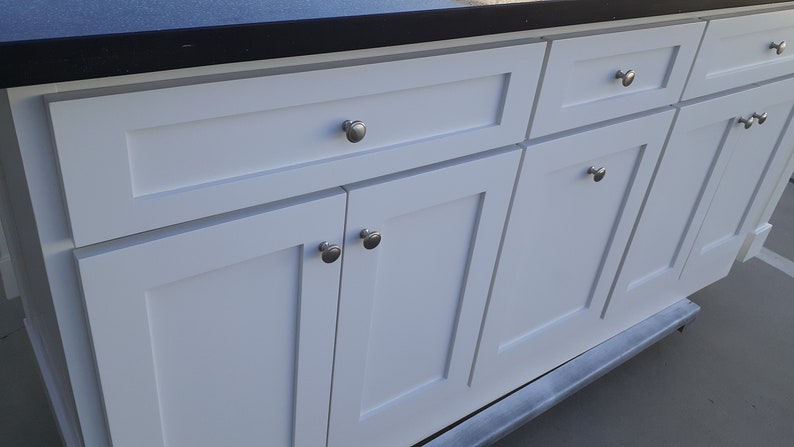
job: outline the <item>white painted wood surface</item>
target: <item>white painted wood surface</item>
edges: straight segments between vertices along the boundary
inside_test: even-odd
[[[684,24],[578,37],[555,39],[551,37],[549,58],[544,73],[530,134],[533,138],[662,106],[676,103],[681,94],[706,22],[693,22]],[[634,80],[627,88],[615,75],[620,70],[624,72],[632,70],[637,74]]]
[[[615,285],[607,314],[643,314],[656,311],[722,277],[728,273],[748,234],[764,225],[759,220],[760,209],[768,204],[783,178],[786,164],[790,156],[792,137],[787,134],[792,106],[794,84],[790,80],[759,87],[682,107],[678,115]],[[764,124],[753,124],[748,130],[737,120],[765,112],[770,116]]]
[[[359,185],[350,188],[338,326],[328,446],[333,447],[364,446],[397,447],[411,445],[474,410],[467,392],[469,375],[491,277],[520,158],[518,147],[506,153],[380,183]],[[383,240],[377,248],[365,250],[358,233],[365,228],[381,231]]]
[[[496,381],[503,383],[503,392],[510,391],[599,343],[601,316],[612,281],[673,116],[673,110],[527,147],[494,281],[477,356],[472,385]],[[598,183],[587,171],[591,166],[607,168],[606,176]]]
[[[77,99],[48,98],[53,132],[75,245],[81,246],[185,221],[307,193],[519,142],[524,138],[543,57],[545,42],[364,65]],[[346,120],[364,120],[368,130],[365,139],[356,145],[347,141],[340,125]]]
[[[689,99],[794,73],[794,50],[791,46],[794,42],[794,11],[787,10],[723,18],[710,20],[682,99]],[[785,40],[789,48],[778,55],[775,49],[770,49],[770,43],[779,43]]]
[[[322,241],[339,241],[344,224],[345,196],[340,192],[332,196],[108,251],[97,249],[76,252],[112,442],[115,447],[253,445],[265,442],[275,446],[311,447],[325,444],[340,269],[341,262],[324,264],[317,248]]]
[[[557,91],[559,107],[536,106],[535,120],[560,112],[553,131],[567,136],[528,147],[522,179],[487,315],[484,309],[517,160],[517,151],[453,166],[448,160],[524,140],[545,45],[541,43],[484,49],[501,39],[490,35],[476,51],[448,41],[409,47],[429,51],[412,60],[394,48],[14,89],[2,100],[3,160],[16,168],[8,183],[30,194],[14,196],[15,220],[36,230],[22,233],[34,332],[40,332],[40,360],[51,365],[57,404],[70,446],[108,446],[105,412],[115,445],[252,443],[265,438],[275,445],[323,445],[331,402],[330,446],[408,444],[475,410],[663,307],[665,297],[681,298],[681,283],[661,283],[634,301],[617,292],[605,302],[615,271],[664,265],[664,255],[694,242],[693,209],[703,221],[711,197],[719,197],[717,177],[731,162],[731,116],[714,117],[733,104],[732,94],[702,108],[692,102],[681,111],[673,138],[682,147],[668,152],[655,177],[677,183],[646,198],[644,216],[661,203],[690,206],[654,214],[652,225],[633,219],[652,174],[644,138],[663,139],[670,113],[576,134],[571,129],[677,102],[676,78],[687,50],[675,43],[703,23],[681,25],[688,32],[627,40],[667,26],[580,38],[589,44],[568,51],[561,74],[548,69],[543,88]],[[778,173],[794,170],[794,158],[776,150],[742,220],[757,249],[781,190]],[[268,205],[270,212],[234,211],[353,182],[345,227],[345,197],[341,194],[314,202]],[[342,262],[307,266],[320,240],[319,228],[346,244]],[[566,168],[609,160],[605,182],[566,182]],[[351,146],[338,130],[340,119],[366,120],[371,130],[364,142]],[[498,303],[512,281],[536,296],[542,291],[557,300]],[[637,73],[636,93],[619,85],[613,76],[624,56]],[[383,231],[384,243],[372,252],[363,249],[357,232],[364,226]],[[289,74],[241,79],[252,66]],[[331,401],[330,354],[336,334],[339,341]],[[250,293],[265,291],[282,301],[258,302]],[[398,173],[442,161],[439,171]],[[312,307],[306,292],[333,296]],[[609,78],[579,78],[581,72],[599,73],[609,67]],[[631,229],[637,223],[631,248],[620,260]],[[778,72],[756,69],[755,83]],[[342,301],[337,335],[334,324],[337,297]],[[216,216],[197,223],[188,221],[231,211],[239,217]],[[549,67],[564,41],[553,42]],[[236,397],[238,404],[226,415],[223,405]],[[299,309],[295,288],[299,272],[302,286]],[[520,231],[518,221],[545,231]],[[238,428],[259,415],[268,421]],[[790,132],[778,147],[794,147]],[[73,247],[121,237],[76,251]],[[535,268],[522,271],[510,258]],[[533,318],[507,322],[522,312]],[[212,75],[190,86],[196,74]],[[540,32],[503,37],[525,39]],[[227,387],[225,396],[207,392]],[[273,363],[251,354],[262,351]],[[739,211],[719,207],[723,216]],[[168,79],[159,85],[137,83]]]
[[[677,282],[698,230],[732,150],[734,141],[729,135],[738,127],[736,119],[744,101],[753,95],[752,91],[745,95],[737,94],[721,97],[713,101],[691,105],[680,110],[653,180],[616,281],[606,313],[607,318],[619,318],[645,314],[666,307],[681,298]]]
[[[794,81],[787,82],[770,84],[753,91],[752,96],[745,95],[734,110],[743,116],[766,113],[768,117],[763,124],[756,123],[746,130],[743,125],[735,126],[730,138],[737,140],[732,144],[734,148],[726,165],[696,236],[681,276],[684,293],[691,293],[727,275],[748,233],[754,231],[764,223],[758,222],[752,209],[756,203],[766,204],[779,183],[787,181],[787,175],[782,172],[794,149],[791,137],[787,135],[794,106]]]

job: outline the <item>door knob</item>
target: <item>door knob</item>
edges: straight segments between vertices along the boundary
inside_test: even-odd
[[[346,134],[347,139],[352,143],[356,143],[362,141],[366,134],[366,126],[364,122],[356,120],[355,121],[347,120],[343,122],[342,127]]]
[[[754,124],[755,120],[756,119],[752,116],[746,119],[740,116],[738,122],[742,124],[744,124],[744,129],[748,129]]]
[[[756,120],[760,126],[761,125],[766,121],[768,117],[768,113],[765,112],[761,114],[753,113],[752,118],[756,119]]]
[[[595,166],[591,166],[588,170],[587,173],[593,175],[593,179],[595,182],[599,182],[604,178],[606,174],[606,170],[604,167],[596,168]]]
[[[626,87],[630,86],[633,82],[635,78],[635,74],[634,70],[629,70],[625,73],[619,69],[615,75],[615,79],[622,79],[622,86]]]
[[[382,238],[379,232],[367,229],[363,229],[359,235],[362,240],[363,238],[363,245],[367,250],[371,250],[377,247],[380,243]]]
[[[335,262],[341,255],[341,249],[339,245],[334,244],[324,241],[319,245],[318,250],[322,253],[321,257],[324,262],[329,264]]]
[[[787,45],[786,41],[782,41],[779,43],[771,42],[769,48],[770,49],[774,49],[776,50],[776,54],[778,55],[782,54],[785,50]]]

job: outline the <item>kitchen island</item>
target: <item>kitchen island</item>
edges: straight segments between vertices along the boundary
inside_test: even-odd
[[[189,11],[89,5],[67,11],[6,14],[0,35],[3,217],[24,301],[28,330],[67,446],[277,445],[282,446],[408,446],[420,441],[606,341],[680,303],[688,295],[726,275],[734,261],[754,257],[771,229],[768,220],[794,167],[792,120],[794,97],[793,4],[784,2],[725,1],[640,3],[575,0],[476,6],[461,2],[381,3],[325,2],[322,8],[268,9],[249,2],[225,3],[224,14],[215,14],[210,0]]]

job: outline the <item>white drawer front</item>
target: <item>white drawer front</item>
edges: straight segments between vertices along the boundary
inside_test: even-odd
[[[697,22],[655,28],[552,40],[550,51],[530,135],[533,138],[677,102],[693,60],[705,23]],[[616,76],[619,71],[624,73],[633,72],[634,78],[631,84]]]
[[[524,138],[545,44],[532,44],[381,63],[79,99],[50,98],[49,107],[74,240],[78,246],[352,182],[519,142]],[[341,125],[346,120],[362,120],[367,126],[366,138],[355,144],[348,141]]]
[[[794,72],[794,48],[788,48],[778,54],[778,50],[770,46],[784,42],[790,45],[794,44],[794,10],[719,19],[710,21],[684,95],[684,100],[789,74]]]

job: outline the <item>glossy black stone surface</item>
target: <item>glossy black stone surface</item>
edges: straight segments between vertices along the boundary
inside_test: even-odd
[[[206,65],[406,44],[559,26],[743,6],[780,3],[785,0],[543,0],[493,6],[471,6],[476,0],[334,0],[316,1],[278,0],[268,1],[246,0],[175,0],[168,2],[149,0],[89,0],[74,2],[58,0],[0,0],[4,12],[0,17],[0,88],[129,74]]]

